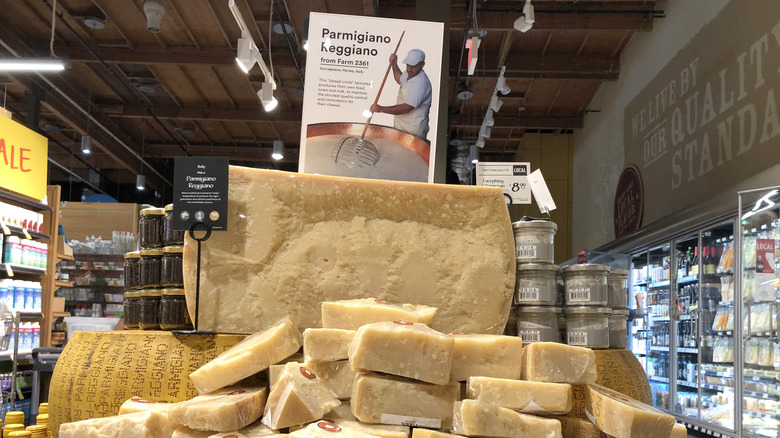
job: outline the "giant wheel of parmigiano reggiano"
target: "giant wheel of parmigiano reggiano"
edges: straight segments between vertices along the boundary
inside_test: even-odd
[[[393,302],[421,304],[438,308],[432,327],[443,332],[502,334],[508,316],[515,279],[516,256],[511,223],[501,189],[496,188],[398,182],[288,173],[230,166],[228,231],[215,231],[202,246],[199,328],[224,333],[251,333],[287,315],[302,329],[321,326],[320,305],[322,301],[372,297]],[[185,287],[190,314],[194,317],[196,243],[187,236],[184,254]]]

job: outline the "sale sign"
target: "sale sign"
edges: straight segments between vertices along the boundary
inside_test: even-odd
[[[9,118],[0,117],[0,187],[40,200],[46,196],[48,142],[45,137],[18,123]]]

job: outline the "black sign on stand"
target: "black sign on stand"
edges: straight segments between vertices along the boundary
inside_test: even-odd
[[[201,262],[201,243],[208,240],[214,230],[227,231],[229,159],[225,157],[176,157],[175,161],[174,174],[174,203],[172,228],[176,230],[187,230],[191,239],[197,241],[196,281],[194,330],[173,330],[174,334],[187,334],[210,335],[217,334],[213,332],[199,331],[199,305]],[[196,236],[196,232],[206,232],[200,237]]]

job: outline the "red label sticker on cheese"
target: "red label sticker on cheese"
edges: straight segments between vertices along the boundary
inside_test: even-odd
[[[394,303],[388,302],[390,301],[375,299],[376,303],[390,305]]]
[[[332,423],[325,421],[320,421],[320,422],[316,424],[322,429],[331,432],[337,432],[341,431],[341,427],[333,423]]]
[[[228,396],[233,395],[242,394],[246,392],[245,390],[235,390],[237,391],[233,391],[227,394]]]
[[[309,379],[313,379],[316,378],[316,375],[311,371],[304,367],[299,367],[300,371],[303,376]]]
[[[138,403],[154,403],[151,401],[147,400],[137,397],[133,397],[132,399],[131,397],[131,401]]]
[[[412,324],[414,323],[403,320],[396,320],[392,322],[399,325],[414,325]]]

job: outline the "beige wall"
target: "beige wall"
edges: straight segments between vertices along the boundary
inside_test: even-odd
[[[519,162],[530,162],[532,171],[540,168],[557,208],[551,214],[551,218],[558,226],[554,246],[555,262],[560,263],[572,257],[571,213],[572,209],[572,185],[571,180],[573,160],[573,144],[571,135],[535,134],[525,134],[523,138],[523,144],[516,153],[514,161]],[[524,216],[537,217],[542,217],[539,208],[533,200],[531,205],[513,205],[509,210],[512,221],[516,221]]]

